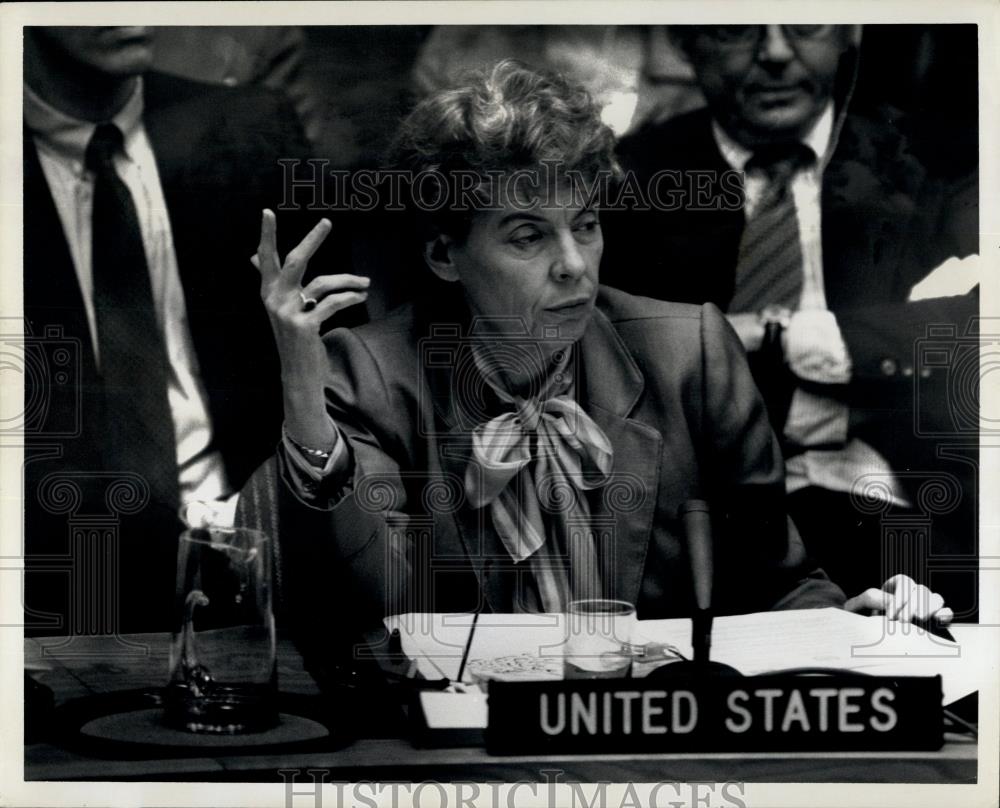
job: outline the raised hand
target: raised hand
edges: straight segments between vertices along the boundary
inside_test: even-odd
[[[301,444],[323,450],[328,449],[335,440],[334,428],[326,415],[323,390],[327,360],[320,334],[321,324],[338,311],[367,300],[369,279],[349,274],[319,275],[303,288],[302,281],[310,259],[332,230],[330,220],[323,218],[286,257],[282,264],[277,251],[277,227],[274,212],[263,210],[260,241],[255,255],[250,259],[261,275],[261,296],[272,325],[281,363],[286,431]]]

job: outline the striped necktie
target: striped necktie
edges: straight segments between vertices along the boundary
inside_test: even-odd
[[[798,307],[803,285],[803,262],[798,221],[791,189],[791,182],[796,172],[816,161],[813,151],[803,144],[783,144],[756,151],[746,165],[747,172],[762,171],[766,178],[766,185],[753,216],[746,222],[740,243],[733,297],[728,308],[729,313],[758,312],[768,306],[781,306],[794,310]]]

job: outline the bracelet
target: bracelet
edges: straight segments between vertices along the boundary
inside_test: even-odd
[[[294,447],[308,457],[323,461],[324,465],[330,458],[333,451],[328,451],[316,449],[306,446],[298,441],[289,434],[287,430],[283,426],[283,434]]]

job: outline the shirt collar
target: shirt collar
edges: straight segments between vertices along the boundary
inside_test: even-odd
[[[84,161],[87,146],[97,126],[94,122],[80,120],[57,109],[24,84],[23,108],[25,123],[29,130],[53,151],[82,165]],[[133,92],[125,104],[110,120],[123,132],[124,149],[128,157],[134,159],[133,149],[141,123],[144,105],[142,77],[140,75]]]
[[[818,164],[822,165],[831,140],[834,121],[834,106],[830,100],[814,124],[801,140],[803,144],[811,148],[818,160]],[[713,118],[712,123],[712,133],[721,154],[725,161],[735,170],[743,170],[754,152],[735,140]]]

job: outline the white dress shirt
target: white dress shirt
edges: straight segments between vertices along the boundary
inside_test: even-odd
[[[835,399],[801,389],[795,389],[785,428],[785,437],[798,446],[821,446],[825,448],[808,449],[786,461],[786,486],[789,493],[811,486],[839,492],[850,493],[862,477],[875,474],[886,487],[870,486],[868,490],[879,496],[886,492],[891,504],[907,506],[908,502],[887,461],[871,446],[855,437],[848,440],[849,406]],[[830,155],[835,119],[833,104],[829,103],[801,143],[812,149],[817,158],[812,165],[795,172],[790,187],[798,220],[803,268],[803,285],[798,311],[828,311],[825,295],[822,247],[822,181],[824,168]],[[753,152],[730,137],[718,123],[713,121],[713,135],[722,156],[733,169],[743,171]],[[745,213],[748,220],[753,217],[768,180],[763,171],[747,171],[745,179]],[[845,346],[844,357],[849,362]]]
[[[169,363],[167,398],[174,424],[181,502],[218,499],[231,494],[220,453],[213,448],[213,433],[205,392],[187,320],[185,301],[178,270],[168,213],[154,155],[142,121],[143,97],[141,77],[134,93],[112,120],[124,136],[124,153],[114,156],[115,170],[132,195],[142,235],[156,313]],[[24,90],[24,117],[39,156],[39,160],[63,228],[83,298],[95,359],[100,367],[93,293],[92,250],[92,216],[94,177],[84,164],[87,147],[97,124],[72,118],[51,106],[25,85]],[[30,271],[45,271],[37,266]]]

